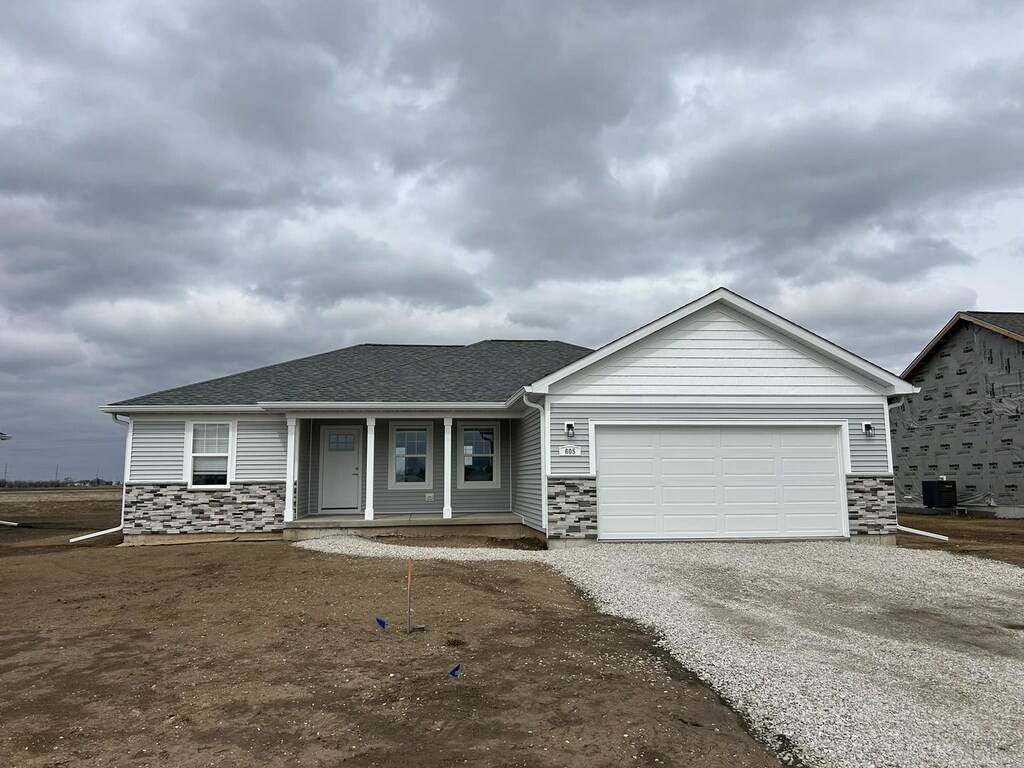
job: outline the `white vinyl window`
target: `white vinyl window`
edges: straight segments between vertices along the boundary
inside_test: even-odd
[[[432,475],[432,438],[433,428],[431,424],[407,424],[397,423],[391,425],[389,468],[389,489],[429,489],[433,488]]]
[[[500,477],[499,428],[497,423],[459,425],[459,441],[457,449],[459,457],[456,461],[457,488],[500,488]]]
[[[230,448],[231,424],[226,422],[193,423],[191,430],[190,476],[189,481],[191,487],[228,487],[228,475]]]

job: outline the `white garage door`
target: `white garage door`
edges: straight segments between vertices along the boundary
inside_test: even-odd
[[[598,427],[597,432],[598,521],[600,539],[783,538],[843,536],[844,530],[843,476],[838,427],[645,427]]]

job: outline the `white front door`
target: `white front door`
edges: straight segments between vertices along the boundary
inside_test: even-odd
[[[320,512],[329,513],[358,512],[360,507],[362,479],[361,468],[362,446],[360,427],[351,426],[347,427],[323,427],[321,435],[320,493]]]
[[[845,536],[844,480],[838,428],[813,426],[801,427],[636,426],[638,427],[598,427],[597,444],[599,539],[785,538]]]

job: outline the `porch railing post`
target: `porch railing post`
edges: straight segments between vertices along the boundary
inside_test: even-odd
[[[285,495],[284,523],[295,521],[295,492],[296,470],[296,449],[297,445],[296,432],[296,417],[287,417],[287,424],[286,484]]]
[[[365,520],[374,520],[374,513],[373,482],[374,478],[375,426],[376,419],[372,417],[366,417],[366,450],[365,473],[365,492],[364,496],[365,502],[364,516]]]
[[[452,518],[451,492],[452,488],[452,417],[444,417],[444,472],[443,505],[442,516],[446,519]]]

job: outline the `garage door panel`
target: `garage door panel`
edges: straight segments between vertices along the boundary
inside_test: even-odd
[[[610,507],[614,505],[630,506],[635,505],[651,505],[652,507],[658,503],[657,489],[649,485],[617,485],[603,489],[602,503]]]
[[[778,447],[778,439],[776,434],[770,430],[760,429],[734,428],[726,428],[721,430],[721,445],[722,449],[733,448],[773,448]]]
[[[606,433],[602,445],[611,448],[650,447],[654,445],[655,435],[649,432],[644,432],[621,430],[614,430]]]
[[[777,504],[779,500],[778,488],[774,484],[770,486],[758,485],[745,485],[732,484],[723,486],[722,502],[726,505],[761,504]]]
[[[770,456],[763,458],[744,457],[740,458],[722,457],[722,473],[724,477],[741,476],[766,476],[775,477],[777,470],[775,456]]]
[[[836,433],[834,429],[830,430],[818,428],[788,428],[780,434],[780,448],[801,447],[826,448],[833,446],[836,440]]]
[[[818,504],[834,504],[839,501],[837,488],[833,485],[806,485],[783,485],[782,503],[787,504],[811,503]]]
[[[832,477],[836,476],[836,466],[834,458],[815,456],[801,456],[797,457],[783,456],[781,461],[783,476],[799,476],[818,475]]]
[[[659,465],[662,477],[671,476],[688,476],[692,475],[701,476],[713,475],[715,468],[715,460],[711,458],[695,458],[662,458]]]
[[[653,538],[658,536],[660,532],[660,516],[654,513],[643,514],[638,511],[628,514],[610,514],[601,518],[601,538]]]
[[[682,538],[703,536],[710,537],[719,535],[719,517],[716,511],[698,513],[696,514],[689,513],[681,514],[675,514],[667,512],[664,516],[663,534],[667,537]]]
[[[791,536],[834,536],[834,517],[827,513],[815,512],[806,514],[788,514],[786,520],[786,533]]]
[[[836,428],[818,427],[723,427],[599,427],[596,434],[599,534],[600,538],[631,539],[822,537],[843,535],[843,479]]]
[[[598,463],[599,473],[618,476],[646,476],[651,478],[655,477],[655,459],[650,457],[640,458],[616,457],[618,458],[603,458]]]
[[[766,511],[759,513],[748,511],[743,514],[725,514],[724,519],[724,531],[725,535],[734,534],[743,534],[753,536],[768,537],[777,536],[780,526],[780,514],[776,511]]]
[[[676,448],[687,450],[717,448],[720,443],[720,434],[718,430],[707,428],[689,428],[686,433],[675,430],[665,430],[657,432],[657,441],[661,448]]]
[[[717,505],[718,486],[698,485],[673,485],[671,486],[662,486],[662,503],[666,508],[671,505],[687,505],[691,506],[702,505]]]

